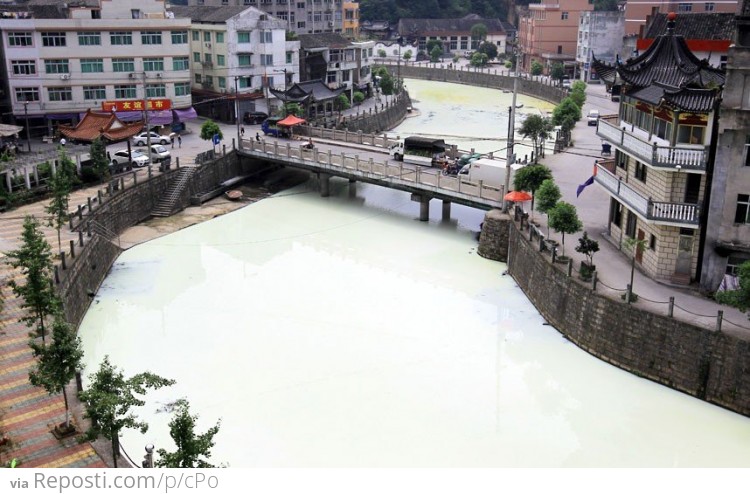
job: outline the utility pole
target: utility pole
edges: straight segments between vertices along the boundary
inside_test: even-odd
[[[148,102],[146,80],[146,74],[145,69],[142,74],[143,86],[143,100],[144,116],[145,128],[147,139],[147,154],[149,158],[149,166],[153,165],[152,160],[151,137],[149,122],[148,107]]]
[[[31,145],[30,141],[31,141],[29,126],[28,113],[28,106],[29,100],[25,100],[23,101],[25,117],[26,134],[27,140],[28,152],[31,153]]]
[[[242,147],[241,143],[240,126],[239,98],[239,92],[238,81],[240,78],[240,76],[234,76],[235,94],[235,115],[237,131],[237,137],[238,147]]]
[[[513,81],[513,91],[512,104],[509,113],[508,136],[507,148],[506,167],[505,182],[503,195],[509,193],[510,183],[511,165],[513,164],[514,158],[515,113],[517,96],[518,74],[518,64],[516,64],[516,72]],[[503,197],[503,211],[507,213],[508,211],[508,201]]]

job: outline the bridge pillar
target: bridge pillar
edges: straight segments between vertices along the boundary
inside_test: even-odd
[[[319,173],[320,191],[321,197],[328,197],[330,194],[330,174],[324,173]]]
[[[451,202],[447,200],[443,200],[442,205],[442,220],[446,221],[450,219],[451,206]]]
[[[349,179],[348,184],[349,184],[348,191],[349,197],[355,197],[356,195],[356,184],[358,182],[354,179]]]
[[[429,221],[429,207],[430,197],[424,195],[420,197],[420,212],[419,221]]]

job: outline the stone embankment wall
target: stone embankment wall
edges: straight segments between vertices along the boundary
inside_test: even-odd
[[[400,70],[401,77],[463,84],[512,91],[515,77],[504,75],[497,69],[486,69],[482,70],[470,68],[450,69],[441,66],[437,67],[406,65],[401,65]],[[538,78],[534,79],[518,78],[518,92],[533,97],[557,104],[566,96],[567,92],[548,83],[544,79]],[[394,74],[398,69],[394,66],[389,66],[389,70]]]
[[[511,275],[546,320],[566,337],[586,351],[609,363],[638,375],[750,417],[750,341],[736,335],[703,328],[665,316],[652,313],[606,297],[591,290],[590,284],[584,284],[557,267],[523,236],[517,225],[511,222],[509,226],[508,270]],[[487,215],[483,229],[492,231],[508,224],[502,217]]]
[[[83,221],[73,218],[84,244],[76,243],[74,252],[66,252],[65,268],[60,264],[56,265],[56,289],[64,302],[64,309],[67,321],[75,326],[79,325],[88,308],[94,294],[98,289],[121,251],[117,244],[117,234],[147,219],[159,199],[169,187],[170,181],[180,172],[177,168],[136,183],[123,181],[118,191],[109,189],[108,193],[92,199],[92,210],[83,214]],[[198,167],[179,201],[187,206],[190,196],[214,190],[219,183],[239,175],[248,174],[263,164],[247,159],[240,160],[236,153],[230,153],[223,157]]]

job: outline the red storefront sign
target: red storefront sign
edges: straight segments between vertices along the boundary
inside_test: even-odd
[[[102,102],[102,110],[109,112],[113,111],[117,112],[128,111],[143,111],[144,107],[144,100],[127,100],[121,101],[106,101]],[[171,99],[148,99],[146,102],[146,109],[154,111],[163,110],[167,110],[171,109]]]

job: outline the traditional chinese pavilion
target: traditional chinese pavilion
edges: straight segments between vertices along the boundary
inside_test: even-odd
[[[308,117],[333,112],[335,100],[346,91],[346,85],[333,90],[321,80],[314,80],[296,83],[284,91],[270,89],[271,93],[277,98],[285,103],[298,103],[307,108],[307,113]]]
[[[639,56],[613,65],[605,64],[594,57],[593,67],[606,83],[614,84],[618,78],[622,85],[619,114],[600,118],[596,134],[615,149],[614,159],[598,161],[595,181],[610,195],[608,226],[609,239],[629,253],[627,238],[633,239],[636,260],[644,272],[652,277],[670,282],[687,284],[700,275],[699,261],[703,245],[711,174],[717,135],[718,106],[725,79],[724,72],[699,59],[692,53],[683,37],[674,33],[675,14],[670,12],[665,31]]]
[[[107,112],[96,112],[88,110],[78,124],[74,127],[67,125],[59,125],[58,129],[63,136],[72,141],[87,142],[91,142],[97,138],[101,138],[110,142],[119,142],[127,139],[140,133],[143,128],[143,122],[125,123],[120,120],[115,113]]]

